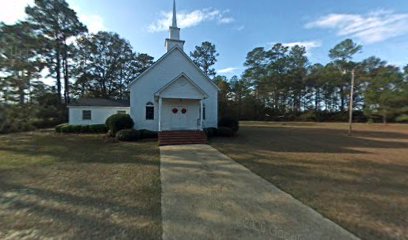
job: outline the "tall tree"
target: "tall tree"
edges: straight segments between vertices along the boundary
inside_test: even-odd
[[[288,77],[288,55],[289,47],[282,45],[284,44],[276,43],[267,53],[268,58],[267,73],[266,77],[261,83],[260,88],[260,92],[264,99],[264,104],[273,110],[274,114],[276,112],[284,113],[287,108],[287,101],[290,94],[289,87],[287,83]]]
[[[301,46],[295,45],[290,50],[288,54],[289,79],[289,83],[292,96],[293,108],[294,112],[300,112],[301,110],[302,99],[305,92],[305,88],[306,80],[307,69],[308,59],[306,55],[306,51],[305,47]]]
[[[232,98],[236,104],[235,103],[237,110],[236,108],[237,119],[241,119],[242,115],[243,102],[245,99],[250,93],[250,85],[251,85],[248,79],[243,78],[239,79],[237,76],[233,76],[230,80],[230,89],[232,94]]]
[[[153,63],[153,58],[146,54],[140,54],[134,53],[129,42],[121,38],[118,34],[109,32],[99,32],[96,34],[92,34],[78,39],[78,47],[75,56],[75,71],[77,95],[86,95],[94,97],[98,97],[122,99],[128,98],[128,93],[127,88],[128,84],[145,70]]]
[[[408,81],[408,63],[407,65],[403,67],[404,75],[405,82],[406,81]]]
[[[263,102],[263,95],[262,88],[263,82],[267,75],[268,55],[263,47],[258,47],[247,53],[246,59],[244,65],[246,68],[243,74],[243,78],[247,79],[247,80],[254,88],[254,95],[255,101]],[[255,105],[255,111],[257,114],[260,110],[257,105]]]
[[[367,88],[365,92],[365,113],[370,117],[381,116],[385,124],[388,119],[392,119],[394,117],[407,111],[406,106],[408,106],[408,93],[407,82],[404,80],[403,75],[397,67],[382,64],[371,71],[374,72],[368,82]]]
[[[37,54],[42,48],[40,40],[34,33],[30,25],[25,22],[20,22],[13,25],[7,25],[0,22],[0,70],[3,74],[2,88],[3,88],[3,97],[5,101],[14,101],[20,104],[24,104],[29,96],[30,86],[33,79],[38,78],[43,66],[41,59],[39,58]]]
[[[215,45],[210,42],[206,41],[201,44],[201,46],[196,46],[194,51],[189,53],[194,63],[203,70],[203,71],[207,76],[211,77],[215,76],[215,69],[211,67],[217,62],[217,58],[219,55],[216,50],[216,49]]]
[[[322,90],[324,83],[324,66],[321,64],[314,64],[310,66],[307,68],[308,72],[305,85],[305,91],[309,93],[309,95],[308,99],[309,99],[314,102],[312,103],[314,111],[317,111],[322,110],[321,104],[323,99],[323,90]]]
[[[69,7],[68,3],[64,0],[35,0],[35,5],[26,7],[26,12],[28,16],[28,20],[33,26],[37,30],[38,34],[44,36],[47,40],[48,48],[44,55],[47,60],[50,72],[55,75],[56,79],[57,91],[61,99],[62,85],[61,76],[63,71],[64,81],[64,98],[66,105],[69,101],[69,47],[67,42],[70,38],[75,37],[82,33],[87,32],[87,28],[79,21],[76,12]]]
[[[221,117],[225,116],[229,114],[228,109],[228,103],[230,92],[230,85],[226,77],[218,75],[213,80],[220,90],[219,93],[219,100],[218,98],[219,104],[219,108],[218,106],[219,112],[219,116]]]
[[[243,76],[248,79],[254,84],[256,89],[258,89],[262,81],[266,76],[267,71],[266,69],[268,62],[267,53],[263,47],[259,47],[254,49],[247,54],[246,59],[243,65],[247,68],[244,72]]]
[[[346,39],[338,44],[333,48],[329,52],[329,56],[333,61],[340,71],[344,74],[338,83],[340,99],[340,111],[344,111],[346,103],[347,90],[347,86],[349,86],[349,82],[351,71],[355,66],[355,63],[352,62],[352,59],[355,54],[361,51],[362,46],[355,43],[350,39]]]

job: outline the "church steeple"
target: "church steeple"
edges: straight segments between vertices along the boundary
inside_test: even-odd
[[[185,41],[180,40],[180,28],[177,27],[177,19],[176,8],[176,4],[175,0],[173,0],[173,11],[172,22],[172,26],[169,27],[170,37],[166,39],[166,45],[167,51],[171,50],[173,47],[177,46],[183,49],[184,43]]]
[[[173,14],[172,23],[172,27],[178,28],[177,27],[177,23],[176,8],[176,4],[175,0],[173,0]]]

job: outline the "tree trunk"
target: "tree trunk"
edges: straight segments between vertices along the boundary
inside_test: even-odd
[[[387,124],[387,115],[385,112],[383,115],[383,124]]]
[[[242,98],[240,94],[239,93],[238,102],[238,120],[241,120],[241,112]]]
[[[16,74],[18,85],[18,90],[17,90],[19,98],[19,104],[22,105],[24,104],[25,100],[25,94],[24,89],[25,91],[24,80],[24,73],[22,72],[17,71]]]
[[[63,58],[63,62],[64,80],[64,101],[65,105],[68,105],[70,101],[69,95],[69,91],[70,87],[69,87],[68,62],[68,53],[67,46],[64,38],[64,45]]]
[[[316,88],[315,93],[315,111],[318,111],[320,107],[319,105],[320,99],[320,93],[319,88]]]
[[[61,88],[62,90],[61,83],[61,75],[60,71],[61,67],[60,44],[61,43],[57,42],[56,51],[56,65],[55,70],[56,74],[57,88],[58,100],[60,104],[62,99],[61,92]]]
[[[344,91],[344,87],[342,87],[344,86],[340,87],[340,98],[341,102],[340,107],[340,111],[343,112],[345,108],[345,100]]]
[[[296,113],[300,112],[301,106],[301,99],[300,95],[301,95],[300,91],[296,90],[295,89],[294,105],[294,109]]]

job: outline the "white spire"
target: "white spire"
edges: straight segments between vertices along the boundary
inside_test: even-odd
[[[173,0],[173,14],[172,23],[172,27],[176,27],[175,28],[177,27],[177,22],[176,7],[176,2],[177,1]]]
[[[183,49],[184,44],[184,40],[180,40],[180,28],[177,27],[177,21],[176,6],[176,2],[177,1],[173,0],[173,9],[172,24],[169,28],[169,32],[170,34],[169,38],[166,39],[166,45],[167,51],[171,50],[172,48],[177,46],[178,47],[182,49]]]

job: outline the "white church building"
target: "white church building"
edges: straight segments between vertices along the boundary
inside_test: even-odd
[[[218,116],[218,87],[199,67],[195,65],[188,55],[183,51],[185,41],[180,40],[180,28],[177,27],[176,8],[174,1],[172,24],[169,29],[171,35],[165,41],[166,53],[160,58],[148,69],[131,82],[129,86],[130,92],[130,102],[126,103],[109,100],[101,100],[93,99],[81,100],[69,106],[69,124],[77,125],[94,124],[104,123],[109,116],[115,113],[129,113],[135,123],[134,129],[145,129],[157,131],[201,130],[204,128],[213,127],[217,127]]]

